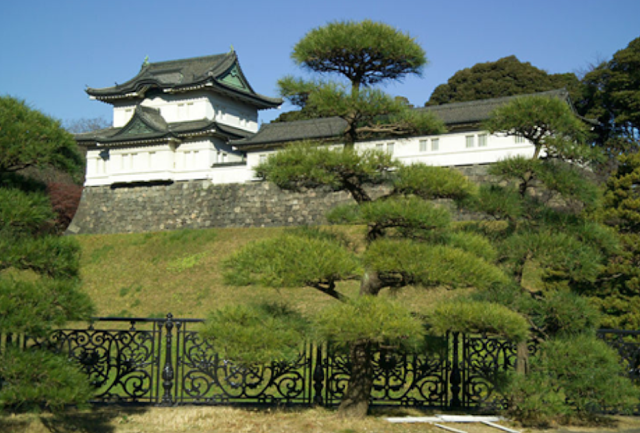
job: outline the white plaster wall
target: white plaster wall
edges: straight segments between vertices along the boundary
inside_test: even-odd
[[[215,184],[248,182],[256,180],[253,169],[262,161],[270,156],[276,150],[257,150],[246,153],[246,164],[227,166],[215,164],[238,163],[243,161],[242,155],[235,153],[220,139],[187,141],[174,148],[168,145],[120,149],[109,149],[109,156],[106,160],[100,156],[100,150],[90,150],[87,155],[87,173],[85,186],[106,185],[118,182],[136,182],[160,180],[186,180],[209,179]],[[355,144],[360,149],[381,149],[387,151],[391,149],[394,157],[405,164],[420,162],[437,166],[456,166],[492,163],[516,155],[531,157],[535,148],[529,142],[517,143],[515,137],[487,134],[486,146],[482,147],[478,146],[478,135],[486,133],[478,131],[429,136],[372,141]],[[467,148],[466,136],[473,136],[474,146]],[[432,149],[433,139],[438,139],[439,145],[437,150]],[[421,149],[420,140],[426,140],[426,149]],[[335,149],[341,145],[332,145]]]
[[[124,126],[130,120],[133,115],[136,105],[136,104],[118,102],[114,103],[113,120],[113,127],[117,127],[116,128]]]
[[[207,179],[211,170],[211,166],[215,163],[217,152],[216,146],[219,145],[218,140],[203,139],[205,140],[191,141],[180,144],[176,149],[174,155],[174,175],[173,180],[186,180]]]
[[[107,185],[115,183],[145,182],[149,181],[168,180],[180,181],[187,180],[208,179],[212,178],[212,165],[220,163],[243,163],[243,155],[232,152],[231,148],[218,138],[210,138],[185,142],[178,145],[168,144],[150,146],[104,149],[93,149],[88,151],[87,156],[86,186]],[[243,166],[240,168],[234,167],[228,181],[223,179],[224,175],[216,175],[216,182],[225,183],[243,182],[248,179],[247,170]],[[245,174],[237,174],[244,169]]]
[[[157,94],[144,99],[141,104],[148,107],[159,109],[162,116],[168,123],[207,119],[212,119],[213,116],[212,109],[208,96],[205,92],[192,92],[188,94]]]
[[[123,182],[140,182],[164,180],[171,180],[173,176],[174,152],[168,144],[162,145],[116,149],[92,149],[87,152],[87,169],[85,186],[105,185]]]
[[[393,150],[392,155],[400,161],[406,164],[420,162],[437,166],[455,166],[493,163],[508,157],[520,155],[531,157],[534,150],[533,145],[528,142],[516,143],[516,138],[512,136],[492,135],[482,131],[471,131],[438,135],[373,141],[360,144],[359,147],[389,151],[390,145]],[[486,135],[486,146],[479,146],[479,135]],[[473,147],[467,148],[467,136],[473,136]],[[432,150],[433,139],[438,139],[438,150]],[[426,141],[426,150],[422,150],[420,144],[421,139]]]
[[[264,160],[265,160],[271,155],[278,151],[274,150],[256,150],[258,151],[248,152],[246,156],[247,164],[247,169],[249,173],[248,178],[252,180],[256,180],[254,172],[255,167],[259,164]]]
[[[252,132],[257,132],[258,128],[258,110],[246,104],[227,98],[216,95],[209,95],[210,102],[215,112],[214,120],[220,123]]]
[[[252,181],[253,177],[253,171],[248,168],[246,164],[233,166],[219,166],[212,168],[210,175],[211,182],[214,184],[220,184],[243,183]]]
[[[144,99],[140,104],[152,108],[159,109],[162,116],[168,123],[207,119],[252,132],[256,132],[258,128],[258,111],[250,105],[204,91],[197,91],[186,94],[157,94]],[[113,127],[123,127],[133,116],[136,104],[118,102],[114,104]]]

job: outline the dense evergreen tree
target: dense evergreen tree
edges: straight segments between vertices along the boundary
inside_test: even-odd
[[[435,89],[426,105],[439,105],[454,102],[461,102],[534,93],[562,88],[568,88],[572,99],[581,97],[580,81],[573,73],[557,74],[550,74],[533,66],[528,62],[521,62],[514,56],[508,56],[493,62],[479,63],[470,68],[466,68],[455,73],[446,84],[441,84]]]
[[[546,103],[537,97],[521,97],[498,109],[485,126],[493,132],[524,135],[534,143],[536,150],[533,158],[511,158],[494,164],[490,171],[501,183],[481,186],[476,208],[501,224],[501,230],[492,230],[503,268],[512,278],[512,284],[493,291],[480,292],[475,296],[481,300],[502,303],[529,318],[534,338],[541,344],[540,351],[531,362],[531,375],[514,380],[508,392],[511,413],[526,421],[540,417],[540,410],[551,417],[576,413],[580,416],[588,416],[604,404],[625,408],[637,398],[637,392],[623,375],[615,353],[596,340],[595,333],[601,317],[583,294],[584,288],[593,285],[611,257],[618,252],[617,238],[612,230],[598,222],[594,216],[600,200],[598,187],[588,178],[589,171],[583,167],[593,150],[587,143],[585,130],[566,103],[557,100]],[[518,349],[520,365],[527,363],[526,346]],[[475,222],[469,228],[485,232],[485,222]],[[530,124],[543,125],[533,135],[527,136]],[[540,409],[540,402],[546,400],[548,405]]]
[[[611,129],[612,133],[621,133],[629,138],[639,139],[640,129],[640,38],[636,38],[624,49],[617,51],[609,62],[603,63],[590,72],[586,74],[583,80],[586,86],[584,105],[583,110],[586,114],[599,119],[601,123]]]
[[[60,122],[36,110],[31,109],[24,101],[8,96],[1,96],[0,101],[0,123],[2,127],[0,131],[0,174],[19,171],[31,166],[51,166],[77,176],[81,176],[83,169],[83,162],[72,135],[65,131],[61,126]]]
[[[607,263],[606,267],[594,284],[585,289],[586,293],[604,314],[603,327],[636,330],[640,328],[640,190],[640,153],[634,152],[619,157],[619,165],[617,169],[607,181],[605,193],[605,206],[603,216],[604,221],[616,229],[620,235],[621,249],[619,254]]]
[[[585,75],[583,79],[584,86],[583,97],[578,105],[580,112],[585,116],[595,118],[600,122],[598,129],[598,141],[600,145],[611,150],[613,158],[621,151],[627,150],[640,140],[640,38],[635,38],[627,47],[616,52],[611,60],[601,64]]]
[[[604,221],[619,231],[622,248],[620,254],[613,258],[595,284],[587,290],[593,301],[605,314],[603,326],[630,329],[637,329],[640,324],[640,305],[637,300],[640,287],[638,269],[640,261],[639,237],[640,233],[640,210],[638,206],[638,178],[640,171],[640,158],[637,153],[640,148],[640,37],[629,42],[627,47],[616,52],[611,60],[596,67],[584,76],[585,93],[579,109],[587,116],[597,118],[600,123],[596,129],[597,135],[596,144],[606,152],[608,159],[603,171],[609,178],[606,182]]]
[[[587,171],[574,162],[578,160],[587,161],[592,152],[587,142],[586,128],[564,101],[546,97],[528,96],[518,98],[495,110],[485,125],[490,132],[524,136],[534,144],[535,148],[532,158],[509,158],[492,165],[490,172],[503,184],[482,186],[477,204],[479,209],[494,219],[505,222],[503,237],[498,236],[499,243],[504,249],[502,259],[518,285],[522,285],[528,266],[534,266],[538,276],[536,286],[527,290],[539,294],[548,291],[552,297],[564,290],[575,291],[580,283],[595,280],[609,253],[615,251],[617,241],[609,229],[589,219],[588,212],[596,209],[599,204],[598,187],[587,177]],[[553,325],[550,334],[555,335],[557,326]],[[547,334],[542,326],[542,333]]]
[[[42,184],[21,176],[20,170],[30,166],[39,167],[51,166],[73,172],[81,168],[80,160],[72,137],[60,127],[59,123],[28,107],[23,102],[4,96],[0,101],[0,332],[11,334],[25,334],[35,337],[42,337],[54,327],[59,326],[68,320],[78,320],[88,318],[92,311],[92,301],[79,289],[79,248],[73,238],[56,236],[53,210]],[[68,403],[85,403],[91,393],[85,376],[62,356],[45,353],[40,350],[28,350],[18,355],[14,348],[8,347],[0,355],[0,406],[27,407],[43,404],[54,409]]]

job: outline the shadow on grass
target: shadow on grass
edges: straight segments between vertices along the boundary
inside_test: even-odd
[[[147,409],[143,407],[110,407],[108,408],[96,408],[85,410],[70,409],[57,413],[43,413],[37,414],[31,413],[0,416],[0,432],[6,433],[114,433],[117,429],[117,424],[126,424],[131,415],[144,413]]]
[[[0,415],[0,429],[3,433],[26,432],[28,427],[32,424],[32,420],[27,419],[23,418],[7,417],[3,415]]]

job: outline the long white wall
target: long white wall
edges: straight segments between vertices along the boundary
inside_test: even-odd
[[[86,186],[106,185],[120,183],[167,180],[178,181],[208,179],[214,184],[242,183],[256,180],[253,169],[276,150],[253,151],[246,154],[246,161],[220,139],[187,142],[177,146],[168,144],[153,146],[104,150],[98,149],[90,150],[87,155],[87,167]],[[371,141],[355,144],[360,149],[379,149],[390,153],[401,162],[408,164],[420,162],[436,166],[457,166],[493,163],[511,156],[533,156],[534,147],[530,143],[518,137],[498,135],[491,135],[482,131],[474,131],[428,136]]]
[[[418,162],[436,166],[455,166],[485,164],[493,163],[511,156],[522,156],[529,157],[533,156],[534,148],[532,144],[520,137],[489,134],[483,131],[473,131],[469,132],[451,133],[439,135],[369,141],[355,144],[358,148],[367,149],[379,149],[391,154],[400,161],[406,164],[410,164]],[[271,154],[273,150],[254,151],[247,155],[247,165],[251,170]],[[336,148],[341,145],[332,145]]]
[[[109,185],[116,183],[125,183],[159,181],[177,181],[201,179],[210,179],[212,175],[212,167],[216,164],[232,164],[242,163],[243,159],[241,155],[229,152],[229,147],[220,139],[194,141],[178,144],[168,143],[156,145],[135,147],[103,149],[92,149],[87,152],[87,165],[85,186]]]
[[[256,109],[234,100],[202,91],[203,92],[192,92],[188,94],[158,94],[144,99],[141,104],[148,107],[159,109],[162,116],[168,123],[207,119],[216,121],[220,123],[255,133],[258,129],[258,114]],[[114,103],[113,127],[123,127],[132,118],[136,104],[127,103]]]

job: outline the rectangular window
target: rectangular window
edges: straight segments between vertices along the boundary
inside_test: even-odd
[[[419,143],[419,151],[421,152],[425,152],[428,150],[427,145],[427,140],[420,140]]]
[[[487,141],[488,137],[487,134],[479,134],[478,137],[478,147],[486,147],[487,145]]]
[[[431,150],[434,151],[439,151],[439,138],[435,138],[431,140]]]
[[[474,135],[468,135],[465,137],[466,141],[466,148],[473,148],[475,144],[474,141]]]
[[[376,145],[376,149],[380,151],[383,151],[384,149],[384,145],[383,143],[379,143]]]
[[[519,135],[515,135],[514,139],[516,144],[521,144],[525,142],[525,140],[523,136]]]
[[[263,154],[259,155],[259,163],[262,164],[266,162],[267,160],[267,156],[266,154]]]
[[[387,144],[387,151],[389,154],[393,154],[394,152],[395,147],[395,143],[392,142]]]

